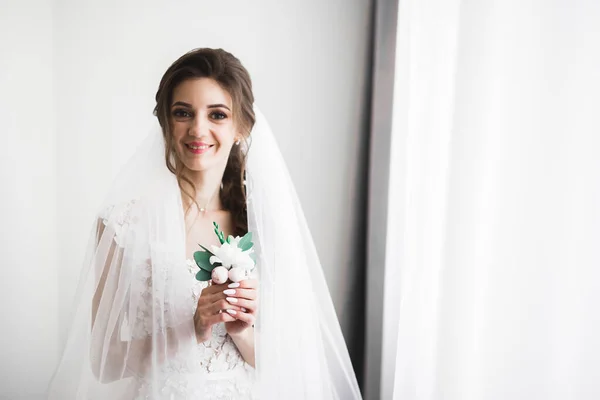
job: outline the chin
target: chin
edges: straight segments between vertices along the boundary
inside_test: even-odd
[[[187,169],[193,172],[201,172],[209,170],[213,167],[212,163],[208,166],[207,163],[199,163],[195,162],[197,163],[186,163],[185,166]]]
[[[206,154],[208,155],[197,157],[184,157],[180,157],[186,169],[193,172],[203,172],[215,168],[220,167],[223,163],[227,164],[227,157],[222,157],[221,158],[222,154]],[[188,155],[184,153],[185,156]]]
[[[221,160],[213,159],[208,160],[195,160],[191,161],[189,159],[188,162],[184,162],[185,167],[189,170],[195,172],[200,172],[207,171],[221,165]]]

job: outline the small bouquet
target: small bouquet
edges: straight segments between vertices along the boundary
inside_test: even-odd
[[[212,246],[210,250],[201,245],[198,245],[203,249],[194,253],[194,259],[197,265],[200,269],[195,278],[200,281],[205,281],[212,280],[216,284],[224,284],[228,279],[234,282],[238,282],[246,278],[250,272],[254,269],[256,262],[255,254],[253,248],[252,235],[250,231],[242,237],[234,237],[230,235],[226,238],[216,222],[212,222],[215,228],[215,232],[222,246]]]

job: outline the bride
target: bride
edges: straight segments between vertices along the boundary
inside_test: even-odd
[[[361,397],[317,254],[287,169],[266,121],[255,107],[250,76],[236,57],[220,49],[196,49],[182,56],[165,72],[157,91],[155,112],[161,129],[148,137],[116,180],[98,214],[80,279],[73,320],[64,352],[49,389],[49,399],[265,399],[351,400]],[[194,260],[194,252],[221,243],[213,230],[215,222],[227,237],[252,234],[257,264],[250,277],[237,283],[219,284],[195,280],[199,269]]]

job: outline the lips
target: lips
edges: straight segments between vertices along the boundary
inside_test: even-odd
[[[189,143],[186,143],[185,146],[188,151],[194,154],[201,154],[205,153],[211,149],[214,145],[201,142],[193,142]]]

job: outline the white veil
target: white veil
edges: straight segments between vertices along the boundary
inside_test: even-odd
[[[163,135],[158,131],[142,144],[115,182],[99,214],[92,233],[76,297],[76,306],[64,353],[50,386],[49,399],[132,399],[137,384],[142,377],[156,384],[150,398],[159,398],[161,367],[194,346],[193,303],[181,302],[182,290],[174,290],[188,284],[190,277],[182,267],[185,263],[185,225],[180,191],[175,176],[165,167]],[[253,233],[260,286],[259,313],[255,328],[257,392],[260,400],[292,399],[328,400],[332,399],[349,400],[361,398],[348,353],[314,245],[286,166],[267,122],[259,110],[255,108],[256,122],[252,130],[247,162],[247,203],[249,231]]]

